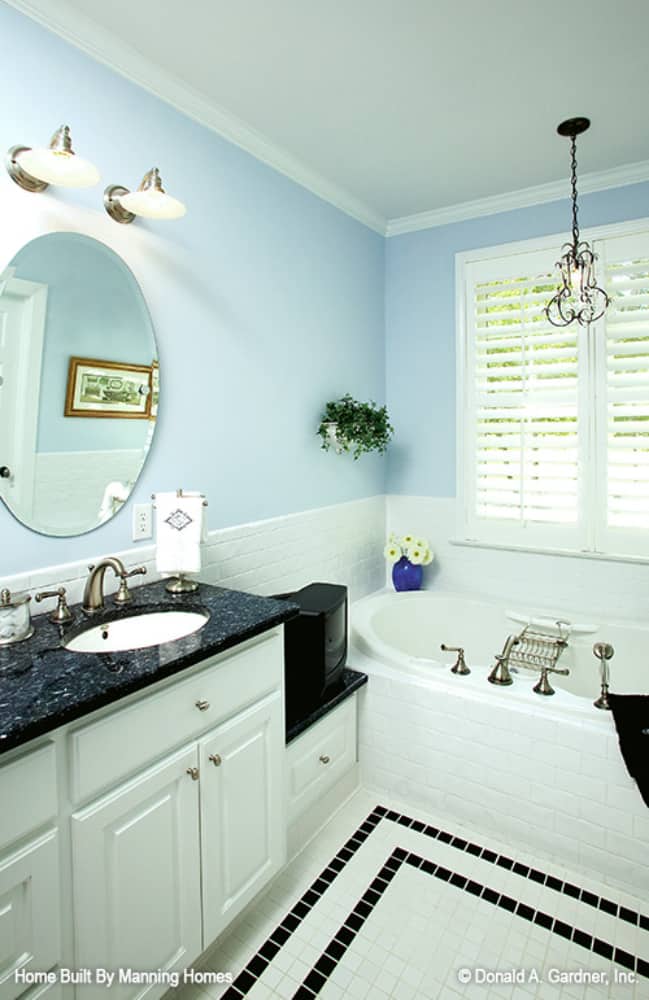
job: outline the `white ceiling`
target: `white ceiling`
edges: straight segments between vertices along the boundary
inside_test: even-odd
[[[386,221],[568,178],[568,141],[555,135],[556,125],[567,116],[588,115],[593,127],[578,143],[580,172],[594,173],[649,159],[649,58],[649,4],[644,0],[592,0],[569,3],[561,0],[241,0],[23,0],[9,1],[300,181],[380,230]]]

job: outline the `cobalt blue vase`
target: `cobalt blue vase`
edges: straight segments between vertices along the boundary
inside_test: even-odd
[[[421,564],[413,564],[406,556],[402,556],[393,566],[392,571],[392,579],[395,590],[399,592],[420,590],[423,576],[423,568]]]

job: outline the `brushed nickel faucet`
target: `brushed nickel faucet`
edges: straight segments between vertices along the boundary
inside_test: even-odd
[[[147,572],[146,567],[140,566],[128,572],[122,562],[116,557],[109,557],[102,560],[96,565],[89,566],[89,575],[85,585],[82,608],[83,612],[89,616],[105,608],[104,597],[104,578],[106,570],[110,568],[114,571],[115,575],[120,578],[120,586],[114,601],[119,605],[126,604],[132,600],[132,595],[128,589],[126,580],[135,575],[143,575]]]
[[[463,675],[467,675],[471,672],[465,661],[464,648],[460,647],[450,647],[443,643],[442,643],[440,647],[442,651],[454,652],[458,653],[457,661],[455,663],[450,669],[454,674]]]
[[[496,663],[489,674],[487,679],[490,683],[503,686],[511,685],[513,682],[510,672],[509,663],[510,656],[514,647],[519,644],[520,640],[519,636],[514,635],[510,635],[507,639],[503,648],[502,653],[496,655]]]
[[[609,668],[608,663],[614,655],[614,649],[612,645],[605,642],[596,642],[593,647],[593,653],[600,662],[601,690],[600,696],[593,703],[596,708],[604,710],[610,710],[611,708],[608,697],[609,689]]]
[[[537,694],[547,696],[555,693],[548,679],[549,672],[568,676],[570,672],[568,668],[557,667],[557,661],[567,647],[570,626],[566,622],[558,621],[554,624],[558,632],[558,637],[542,632],[533,630],[529,624],[517,635],[509,635],[501,653],[496,655],[496,663],[487,678],[490,683],[498,685],[509,685],[513,682],[510,671],[516,672],[519,667],[540,672],[539,680],[532,690]]]

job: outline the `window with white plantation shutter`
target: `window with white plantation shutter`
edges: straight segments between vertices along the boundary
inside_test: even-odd
[[[605,548],[626,552],[638,552],[638,542],[643,534],[649,535],[649,234],[606,241],[604,248],[606,264],[606,287],[612,302],[605,317],[606,349],[604,362],[606,371],[606,531]]]
[[[466,304],[468,330],[467,377],[471,385],[470,402],[471,426],[468,437],[471,443],[466,454],[466,491],[469,537],[497,542],[516,541],[520,544],[575,545],[580,542],[579,461],[579,343],[576,329],[558,330],[547,321],[543,308],[553,293],[555,281],[547,254],[532,253],[501,261],[489,261],[471,265]]]
[[[483,260],[465,255],[457,275],[461,281],[460,338],[460,480],[463,538],[477,542],[649,558],[649,231],[617,236],[610,227],[603,238],[594,240],[598,278],[612,300],[603,318],[586,330],[576,322],[562,329],[550,325],[543,310],[558,285],[554,264],[561,246],[539,241],[543,249],[489,251]]]

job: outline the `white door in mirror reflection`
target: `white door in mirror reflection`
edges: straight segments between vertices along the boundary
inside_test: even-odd
[[[0,275],[0,466],[5,467],[5,474],[0,480],[0,496],[30,515],[33,508],[34,496],[34,458],[38,428],[38,414],[42,356],[47,302],[47,286],[41,283],[19,279],[11,276],[12,268]]]

